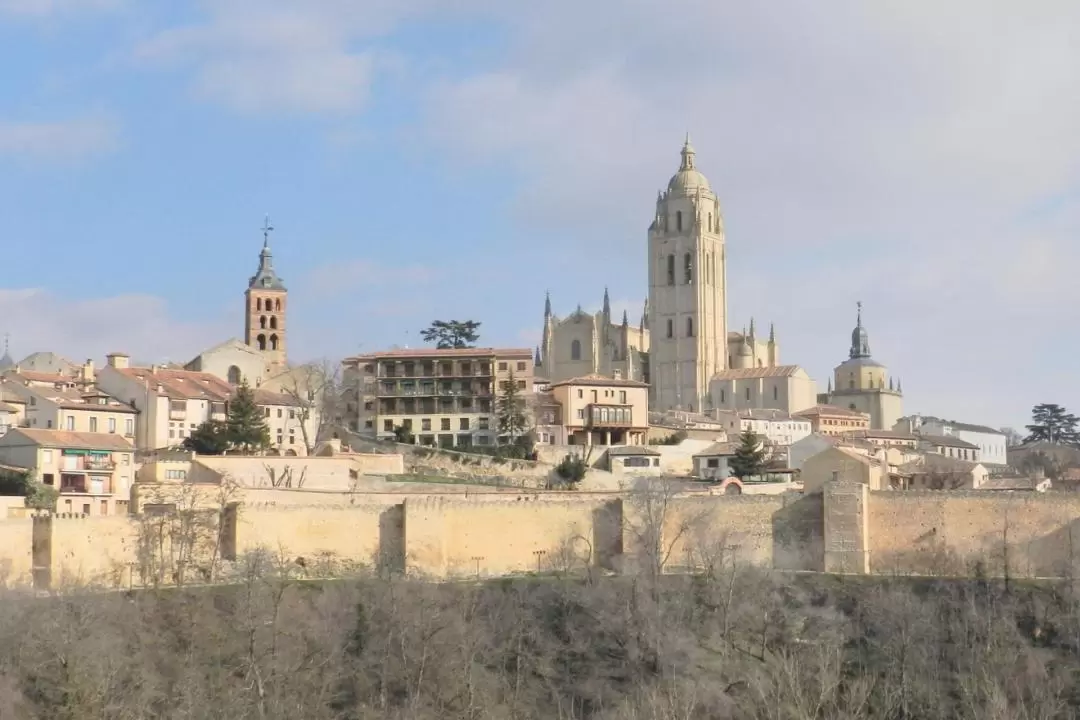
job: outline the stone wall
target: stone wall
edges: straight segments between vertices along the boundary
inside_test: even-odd
[[[486,491],[442,494],[407,492],[344,493],[257,489],[224,499],[208,493],[205,503],[187,503],[206,524],[202,544],[184,571],[185,583],[218,578],[243,569],[246,554],[255,551],[300,573],[323,576],[357,570],[406,573],[439,579],[592,569],[628,572],[642,569],[651,538],[666,572],[734,563],[844,573],[1069,576],[1080,570],[1080,494],[1058,493],[933,492],[874,492],[859,484],[829,483],[822,493],[746,496],[664,492],[651,493]],[[119,587],[173,581],[178,567],[161,562],[147,575],[147,537],[173,539],[181,518],[160,505],[139,516],[0,518],[0,576],[7,584],[57,588],[75,584]],[[211,564],[207,554],[222,560]]]

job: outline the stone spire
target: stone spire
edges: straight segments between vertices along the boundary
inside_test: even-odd
[[[769,343],[775,344],[776,340],[775,333],[775,323],[770,323]]]
[[[681,170],[690,170],[694,169],[695,157],[695,151],[692,145],[689,132],[687,132],[685,138],[684,144],[680,154],[681,154]]]
[[[828,379],[827,384],[827,394],[831,394],[833,389],[832,386],[832,380],[831,375]]]
[[[756,338],[756,330],[755,321],[752,316],[750,320],[749,334],[749,338],[752,343]]]
[[[622,324],[624,328],[628,328],[628,314],[626,309],[624,309],[623,317],[622,320]]]
[[[535,350],[534,359],[534,367],[541,367],[542,363],[540,347],[536,346]]]
[[[545,304],[544,317],[548,318],[552,316],[552,309],[550,296],[550,292],[548,290],[546,293]]]
[[[611,312],[609,295],[608,288],[605,286],[603,301],[603,313],[606,320],[610,321]]]

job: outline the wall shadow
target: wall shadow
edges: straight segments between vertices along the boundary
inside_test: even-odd
[[[621,500],[615,500],[605,503],[592,511],[592,518],[593,536],[592,540],[594,565],[602,569],[614,571],[616,560],[623,552],[623,505]]]
[[[824,493],[787,493],[782,496],[784,500],[784,506],[772,515],[773,565],[774,569],[824,571]]]
[[[399,504],[390,507],[380,513],[379,522],[378,569],[380,573],[396,573],[403,574],[405,570],[405,521],[404,504]]]

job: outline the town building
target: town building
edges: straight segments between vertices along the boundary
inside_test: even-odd
[[[644,445],[648,427],[648,385],[640,381],[609,378],[598,375],[587,375],[551,384],[553,399],[558,404],[565,443],[571,445]]]
[[[979,446],[951,435],[939,435],[919,434],[918,439],[919,447],[925,451],[947,457],[970,462],[981,462]]]
[[[761,437],[774,446],[788,447],[811,434],[811,423],[806,419],[791,415],[781,410],[769,409],[749,409],[734,411],[719,411],[715,414],[730,437],[734,437],[748,430]]]
[[[647,301],[639,322],[630,325],[628,314],[624,311],[621,323],[616,323],[612,317],[609,295],[605,288],[602,310],[594,314],[585,313],[580,306],[566,318],[559,318],[552,311],[550,295],[545,298],[542,345],[537,348],[534,360],[538,374],[549,382],[557,382],[575,377],[596,374],[608,377],[649,382],[648,356]]]
[[[135,445],[139,451],[151,451],[181,445],[199,425],[210,420],[226,420],[229,401],[235,392],[235,387],[214,374],[156,366],[146,367],[131,367],[128,355],[114,352],[107,357],[107,364],[98,375],[98,386],[110,395],[129,404],[139,412],[136,422]],[[318,419],[315,415],[298,412],[300,404],[296,398],[259,389],[255,391],[255,403],[263,409],[270,434],[271,446],[269,452],[284,455],[303,455],[308,452],[303,437],[315,437]]]
[[[56,507],[57,512],[90,515],[126,514],[129,506],[131,485],[135,473],[134,446],[119,434],[74,432],[34,428],[13,428],[0,439],[0,464],[26,468],[33,480],[58,490],[59,497]]]
[[[398,427],[409,432],[418,444],[461,448],[498,444],[497,398],[505,383],[513,381],[522,401],[527,403],[532,388],[533,352],[526,348],[463,348],[459,349],[397,349],[359,355],[343,361],[343,376],[353,413],[347,420],[350,429],[359,434],[391,441],[399,436]]]
[[[836,367],[826,393],[819,396],[818,403],[844,407],[870,415],[870,429],[892,429],[903,414],[903,395],[900,381],[889,376],[886,366],[872,359],[866,328],[862,324],[862,305],[858,303],[857,325],[852,332],[849,358]]]
[[[868,414],[832,405],[819,404],[812,407],[793,413],[793,416],[805,419],[810,422],[812,432],[823,435],[837,436],[856,431],[869,429],[870,418]]]
[[[773,409],[792,414],[813,406],[816,395],[816,384],[801,367],[794,365],[732,368],[718,372],[712,378],[709,385],[710,391],[705,405],[712,412],[757,409]]]
[[[1004,465],[1008,463],[1007,456],[1008,438],[1001,431],[985,426],[944,420],[936,417],[915,414],[898,420],[895,429],[917,434],[924,434],[934,436],[949,436],[958,438],[978,448],[979,461],[985,465]]]
[[[71,432],[115,434],[122,435],[130,441],[134,440],[137,411],[131,406],[97,389],[78,389],[66,383],[50,386],[38,383],[18,383],[20,376],[14,375],[4,379],[0,387],[21,399],[24,407],[22,423],[26,427],[32,428],[65,430]]]

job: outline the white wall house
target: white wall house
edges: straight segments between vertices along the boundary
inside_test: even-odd
[[[809,420],[792,416],[784,411],[771,409],[747,409],[735,411],[719,411],[715,413],[716,418],[723,426],[729,438],[733,439],[748,429],[778,446],[788,447],[811,435],[811,424]]]
[[[953,422],[930,416],[913,415],[902,419],[896,424],[895,429],[927,436],[938,436],[953,437],[975,446],[978,450],[977,455],[978,461],[985,465],[1007,465],[1006,449],[1007,445],[1007,438],[1005,434],[990,427],[965,423]]]

